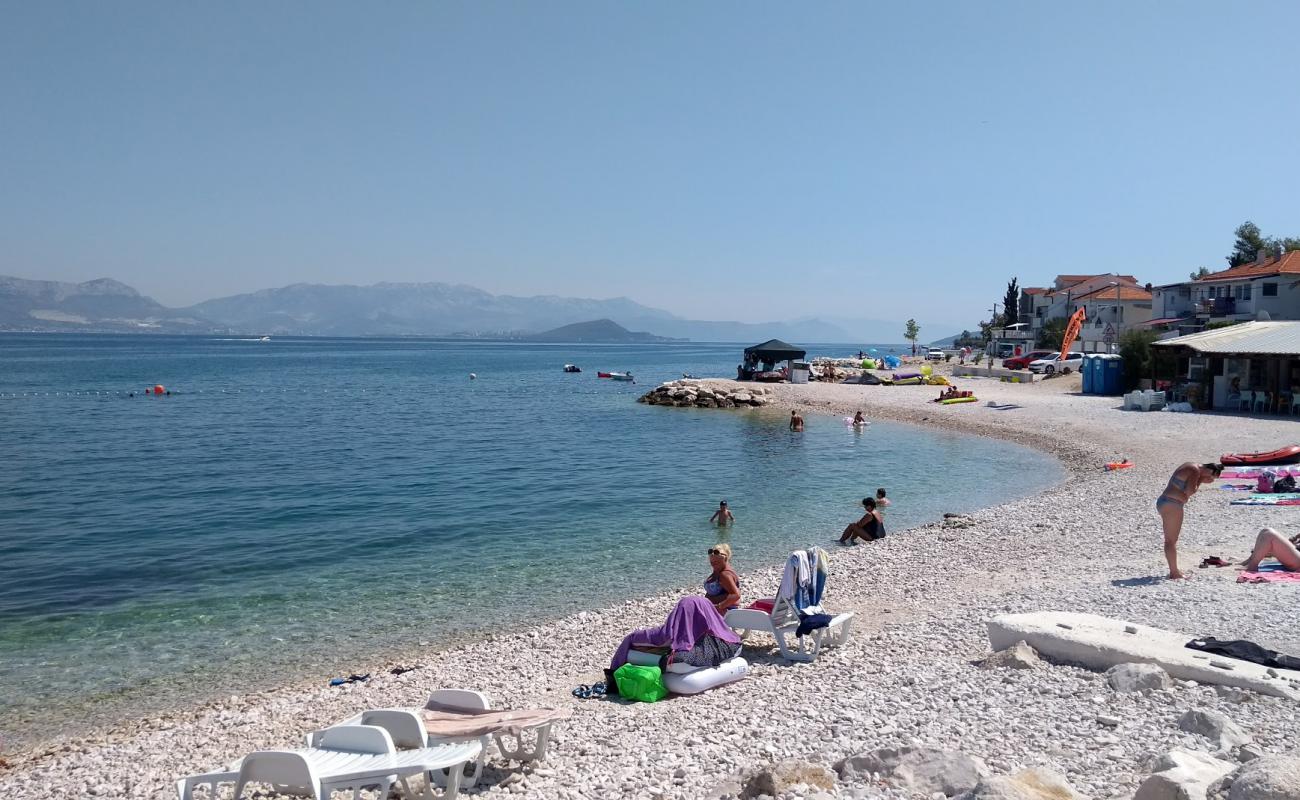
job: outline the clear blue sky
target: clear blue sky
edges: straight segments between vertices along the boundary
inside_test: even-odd
[[[1291,39],[1300,27],[1300,3],[1266,2],[594,3],[7,2],[0,17],[0,273],[67,281],[114,276],[171,305],[294,282],[452,281],[505,293],[628,297],[690,316],[755,320],[816,315],[941,320],[969,328],[1001,294],[1009,276],[1035,286],[1062,272],[1123,271],[1154,282],[1177,280],[1199,265],[1222,267],[1236,224],[1251,218],[1268,234],[1300,235],[1300,63]]]

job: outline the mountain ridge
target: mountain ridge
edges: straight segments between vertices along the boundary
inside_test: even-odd
[[[855,331],[821,318],[763,322],[692,320],[621,297],[600,300],[549,295],[525,296],[493,294],[469,285],[434,282],[381,282],[367,286],[303,282],[206,300],[184,308],[169,308],[112,277],[73,283],[0,276],[0,330],[362,336],[373,335],[453,336],[487,338],[518,338],[581,322],[607,319],[626,329],[674,339],[746,343],[773,338],[818,343],[896,341],[902,323],[854,320]]]

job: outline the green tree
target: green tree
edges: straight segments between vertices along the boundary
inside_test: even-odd
[[[1191,280],[1197,280],[1211,274],[1211,272],[1206,266],[1201,266],[1195,272],[1191,272],[1189,276]]]
[[[1119,338],[1119,353],[1123,359],[1125,389],[1131,390],[1137,387],[1142,379],[1147,378],[1154,379],[1155,354],[1152,345],[1159,337],[1159,333],[1148,328],[1134,328],[1124,332]]]
[[[1300,249],[1300,237],[1291,237],[1269,238],[1264,236],[1259,227],[1250,221],[1241,224],[1234,232],[1235,238],[1233,251],[1226,257],[1230,268],[1255,261],[1258,253],[1261,249],[1270,257],[1276,257],[1284,250],[1290,251]]]
[[[1036,339],[1036,347],[1059,350],[1063,340],[1068,321],[1064,318],[1052,318],[1045,322],[1039,330]]]
[[[912,348],[912,355],[916,355],[916,341],[919,336],[920,328],[914,319],[909,319],[906,323],[904,337],[911,342]]]
[[[1013,277],[1007,286],[1006,292],[1004,296],[1003,305],[1002,323],[1004,326],[1014,324],[1019,321],[1019,301],[1020,291],[1018,285],[1018,278]]]

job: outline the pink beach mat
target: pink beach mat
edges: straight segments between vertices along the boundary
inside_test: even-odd
[[[1237,582],[1246,583],[1300,583],[1300,572],[1287,571],[1276,564],[1263,564],[1261,571],[1255,572],[1244,571],[1240,572],[1237,578]]]

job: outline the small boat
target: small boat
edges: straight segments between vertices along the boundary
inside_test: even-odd
[[[271,341],[271,337],[269,336],[263,336],[257,341],[264,342],[269,342]]]
[[[577,365],[571,364],[565,364],[562,370],[566,373],[581,373],[581,369]]]
[[[630,381],[634,380],[632,373],[612,372],[598,372],[597,375],[600,378],[606,378],[618,381]]]
[[[1292,445],[1267,452],[1236,454],[1226,454],[1220,457],[1220,463],[1233,466],[1244,465],[1258,466],[1288,464],[1300,462],[1300,445]]]

